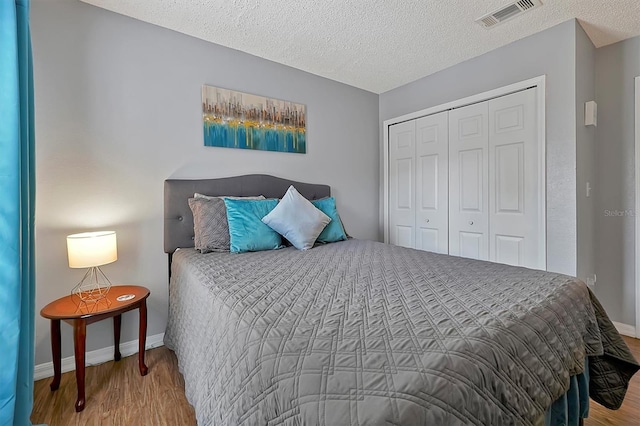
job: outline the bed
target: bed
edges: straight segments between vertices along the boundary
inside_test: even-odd
[[[194,194],[281,197],[292,183],[309,200],[330,196],[329,186],[299,183],[262,174],[219,179],[165,181],[165,252],[169,253],[170,287],[169,316],[164,344],[176,353],[188,400],[194,406],[199,425],[387,425],[526,424],[575,424],[588,413],[588,395],[611,409],[621,405],[630,377],[640,368],[591,292],[580,280],[563,275],[431,253],[367,241],[351,239],[300,251],[292,247],[252,253],[200,253],[193,249],[193,218],[186,201]]]

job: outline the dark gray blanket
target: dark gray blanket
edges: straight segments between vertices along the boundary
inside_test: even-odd
[[[597,402],[610,409],[618,409],[623,402],[631,377],[639,370],[640,366],[631,353],[628,347],[608,317],[604,309],[594,295],[590,292],[591,300],[594,307],[603,344],[604,351],[602,355],[591,357],[589,361],[590,386],[589,391],[590,397]]]
[[[582,282],[563,275],[447,256],[365,241],[352,240],[300,251],[293,248],[256,253],[237,254],[221,253],[200,254],[189,248],[174,253],[168,326],[164,343],[176,352],[185,381],[187,398],[194,405],[199,425],[375,425],[538,424],[549,405],[569,388],[569,376],[583,372],[585,355],[591,357],[592,398],[614,407],[622,400],[629,378],[638,367],[597,302]]]

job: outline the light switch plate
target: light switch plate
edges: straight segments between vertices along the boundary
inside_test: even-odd
[[[597,126],[597,105],[595,101],[589,101],[585,103],[585,126]]]

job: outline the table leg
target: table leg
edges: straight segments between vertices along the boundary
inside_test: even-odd
[[[139,367],[140,373],[143,377],[148,373],[148,369],[144,361],[146,342],[147,315],[146,299],[141,302],[139,309]]]
[[[117,315],[113,317],[114,329],[114,360],[118,362],[121,358],[121,354],[119,349],[121,329],[121,315]]]
[[[76,373],[77,391],[77,400],[75,404],[75,409],[77,413],[83,410],[85,406],[85,355],[86,333],[86,321],[82,319],[74,319],[74,341]]]
[[[54,377],[52,382],[50,386],[51,391],[56,391],[59,387],[61,376],[61,332],[60,325],[61,321],[58,319],[52,319],[50,324],[51,328],[51,338],[52,352],[54,373]]]

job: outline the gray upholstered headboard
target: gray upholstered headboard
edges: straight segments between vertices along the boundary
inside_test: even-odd
[[[195,192],[213,196],[253,196],[262,195],[268,198],[281,198],[291,184],[307,199],[317,199],[330,196],[330,189],[328,185],[302,183],[267,175],[246,175],[242,176],[213,179],[169,179],[164,181],[164,252],[171,254],[178,248],[194,247],[194,227],[192,213],[188,205],[188,199],[194,196]]]

